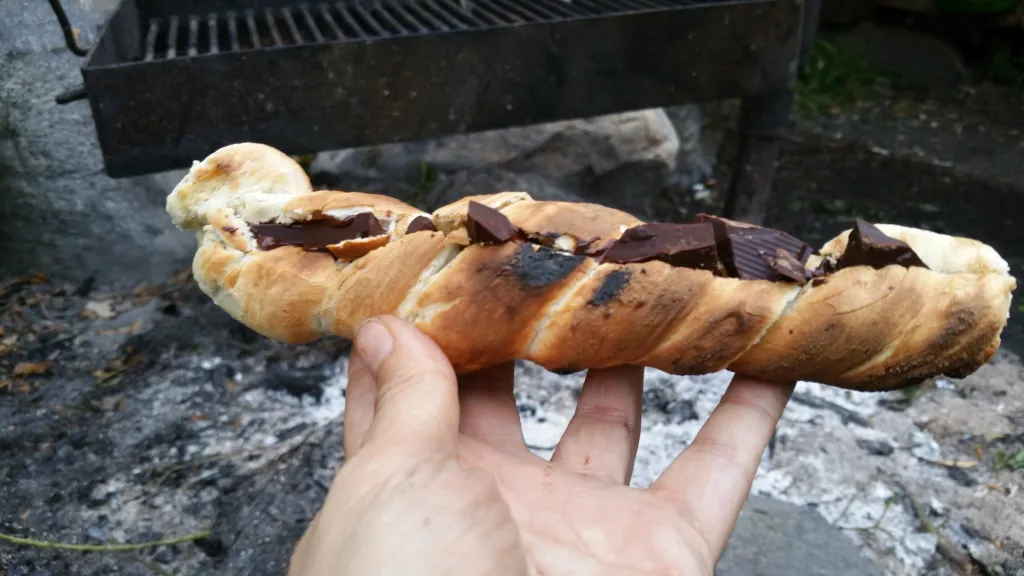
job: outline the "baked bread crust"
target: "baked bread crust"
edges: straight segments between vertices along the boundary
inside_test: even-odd
[[[806,380],[857,390],[883,390],[903,387],[933,376],[965,377],[987,362],[998,348],[1016,284],[1005,261],[990,247],[974,240],[881,223],[879,230],[910,245],[928,267],[849,267],[830,274],[824,282],[795,283],[727,278],[658,261],[620,264],[543,249],[529,243],[478,244],[468,242],[466,215],[470,200],[497,209],[527,234],[567,234],[601,243],[617,239],[625,229],[644,223],[625,212],[594,204],[534,201],[526,192],[509,192],[463,199],[429,214],[385,195],[313,190],[301,167],[281,152],[257,143],[227,146],[195,165],[167,199],[167,210],[177,227],[197,231],[198,248],[192,265],[200,288],[231,316],[265,336],[289,343],[306,343],[327,334],[351,338],[358,323],[377,314],[393,314],[411,322],[437,342],[460,374],[515,359],[530,360],[558,373],[630,364],[654,367],[673,374],[702,374],[726,369],[779,383]],[[388,238],[348,241],[342,261],[328,253],[287,246],[266,250],[259,248],[251,225],[267,222],[286,224],[324,217],[342,218],[369,210],[380,220]],[[807,264],[844,253],[848,230],[827,243]],[[430,217],[439,231],[405,232],[417,216]]]

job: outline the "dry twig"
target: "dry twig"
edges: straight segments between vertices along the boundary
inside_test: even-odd
[[[18,537],[6,534],[0,533],[0,540],[6,541],[15,544],[45,549],[55,549],[88,552],[106,552],[133,551],[160,546],[187,543],[207,538],[211,535],[210,530],[175,538],[162,540],[131,544],[75,544],[40,540]]]

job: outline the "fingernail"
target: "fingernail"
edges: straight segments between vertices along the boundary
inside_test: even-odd
[[[376,319],[368,319],[357,329],[354,340],[355,347],[362,358],[373,373],[377,372],[379,366],[392,350],[393,344],[393,339],[390,332],[382,322]]]

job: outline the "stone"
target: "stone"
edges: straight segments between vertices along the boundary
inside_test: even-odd
[[[832,576],[869,576],[881,574],[879,568],[861,554],[855,543],[840,530],[832,526],[813,509],[753,495],[747,502],[715,571],[716,576],[786,576],[794,574],[805,576],[827,575]]]
[[[679,144],[675,171],[668,177],[668,183],[677,188],[688,189],[706,180],[712,176],[724,130],[715,130],[710,124],[705,122],[705,115],[704,109],[720,103],[709,103],[701,106],[695,105],[676,106],[664,109],[675,131]],[[735,126],[734,119],[726,126]]]
[[[194,245],[193,236],[176,230],[163,210],[166,195],[184,172],[115,180],[105,175],[89,104],[83,100],[59,107],[53,97],[81,82],[79,68],[84,61],[67,51],[57,20],[48,4],[29,0],[9,0],[0,4],[0,87],[0,242],[5,249],[0,257],[0,276],[39,272],[69,282],[81,282],[93,274],[100,286],[122,287],[163,280],[187,267]],[[95,40],[106,15],[117,5],[113,0],[63,3],[74,26],[80,31],[80,44],[88,45]]]
[[[579,195],[564,189],[540,175],[528,173],[517,173],[495,168],[482,168],[484,169],[459,171],[449,176],[440,177],[438,184],[425,196],[425,205],[432,210],[453,202],[466,196],[507,191],[526,191],[536,200],[578,202],[583,200]]]
[[[643,205],[643,200],[654,196],[668,177],[676,173],[681,149],[676,127],[694,124],[684,132],[692,140],[699,140],[699,111],[694,107],[687,112],[679,108],[671,119],[663,109],[651,109],[604,116],[438,138],[433,140],[385,145],[320,153],[310,166],[310,172],[418,183],[423,180],[425,165],[441,176],[467,174],[463,178],[476,181],[475,172],[496,170],[519,175],[538,176],[562,191],[552,194],[555,200],[567,194],[634,210]],[[486,180],[472,188],[479,194],[504,191]],[[548,196],[548,184],[541,184],[539,196]],[[691,143],[686,149],[686,159],[698,148]]]

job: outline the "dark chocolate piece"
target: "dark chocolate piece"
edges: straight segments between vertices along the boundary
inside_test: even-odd
[[[561,235],[554,232],[541,233],[543,234],[534,233],[528,234],[526,238],[528,242],[547,247],[554,247],[556,241]]]
[[[898,265],[908,267],[921,267],[928,268],[910,246],[899,240],[888,236],[875,226],[859,218],[850,233],[847,247],[836,263],[837,270],[855,266],[869,266],[876,269],[880,269],[890,265]]]
[[[719,256],[730,276],[741,279],[757,279],[777,281],[784,281],[785,277],[776,272],[769,263],[769,258],[775,256],[778,249],[783,249],[791,254],[802,265],[806,263],[812,252],[810,246],[798,239],[782,231],[734,221],[706,214],[699,214],[696,222],[709,222],[714,227]]]
[[[768,258],[769,266],[779,275],[795,282],[802,286],[812,277],[812,273],[790,253],[782,248],[777,248],[775,256]]]
[[[379,236],[385,233],[377,218],[371,212],[364,212],[342,219],[328,218],[284,225],[273,223],[258,224],[250,226],[261,250],[270,250],[283,246],[298,246],[310,251],[327,251],[327,246],[337,244],[344,241]]]
[[[430,231],[435,232],[437,230],[431,218],[421,215],[414,218],[408,225],[406,233],[409,234],[422,231]]]
[[[470,200],[468,210],[467,231],[472,242],[479,243],[505,243],[519,236],[519,230],[499,211],[476,202]]]
[[[562,281],[572,273],[584,260],[584,256],[564,254],[545,247],[539,247],[525,242],[519,249],[512,263],[512,267],[516,275],[525,285],[535,288],[541,288]]]
[[[592,246],[600,239],[600,235],[586,240],[578,239],[575,254],[589,254],[596,249]]]
[[[628,269],[620,269],[613,271],[605,276],[604,280],[601,285],[588,302],[589,305],[596,306],[601,306],[607,304],[616,298],[621,291],[625,289],[631,278],[631,271]]]
[[[834,257],[828,256],[823,258],[819,264],[812,272],[812,276],[815,278],[823,277],[832,274],[836,271],[836,263]]]
[[[720,267],[714,229],[710,223],[687,224],[649,223],[628,229],[622,235],[603,255],[602,261],[621,263],[634,263],[658,260],[677,266],[699,269],[718,271]]]
[[[221,228],[223,231],[233,235],[234,234],[238,231],[238,228],[230,226],[225,226]]]

